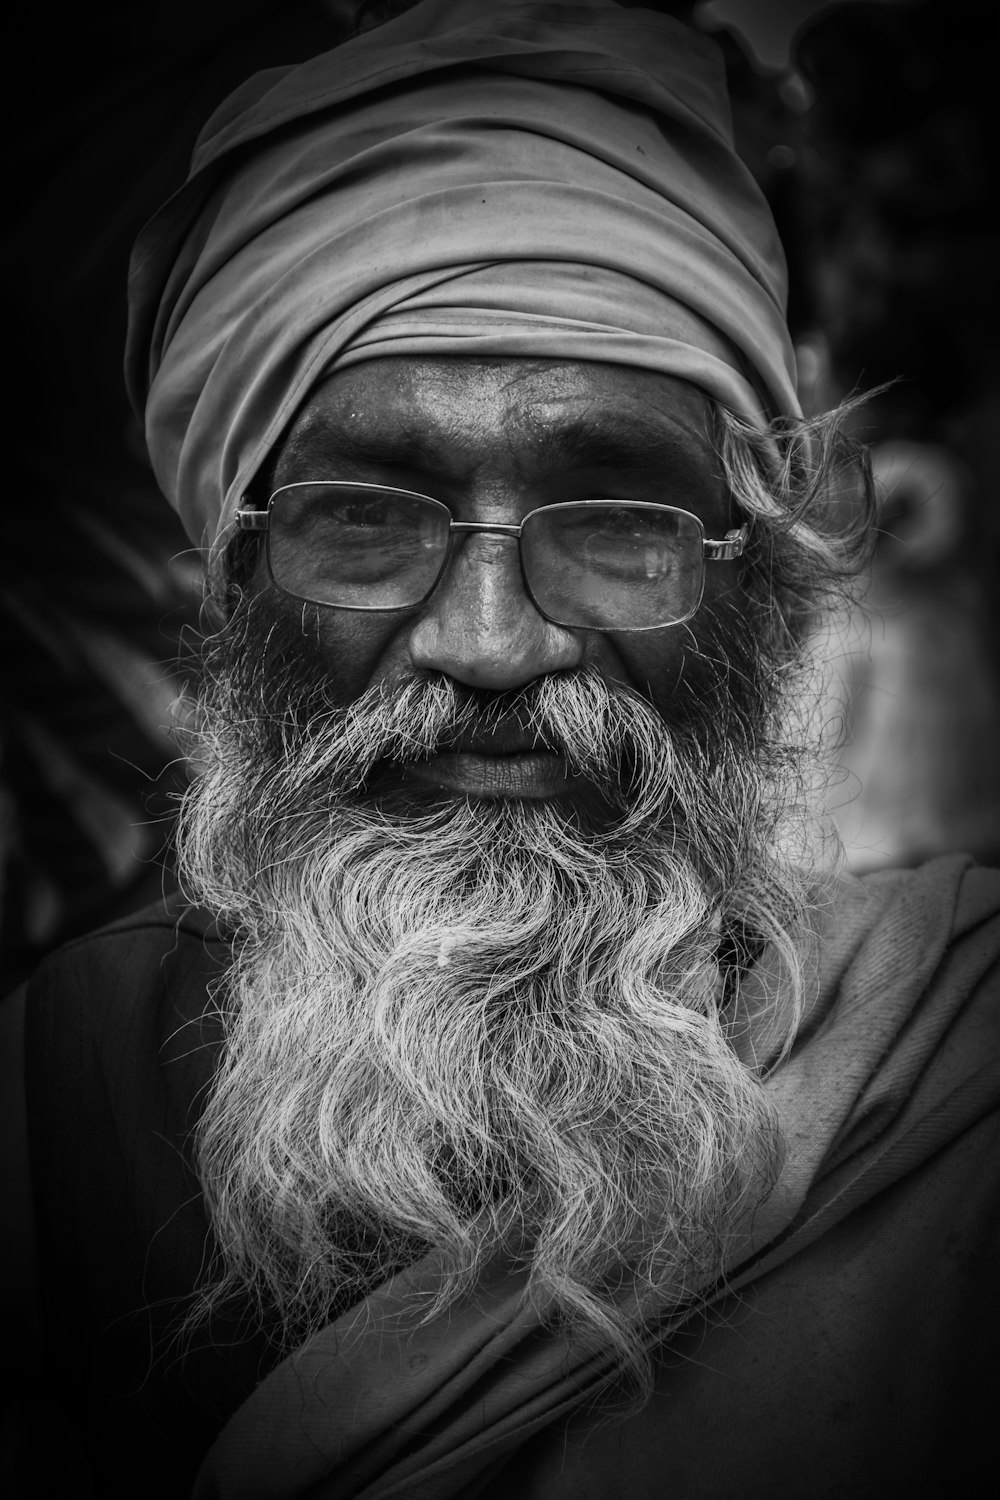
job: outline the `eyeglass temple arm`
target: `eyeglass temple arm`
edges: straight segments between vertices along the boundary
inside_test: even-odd
[[[742,556],[749,533],[749,523],[742,526],[729,530],[722,540],[705,539],[703,545],[706,560],[731,560]]]

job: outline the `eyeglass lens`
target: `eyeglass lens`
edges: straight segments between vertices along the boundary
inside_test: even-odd
[[[528,587],[543,611],[557,622],[578,627],[636,629],[671,623],[689,616],[701,600],[703,560],[702,531],[696,518],[681,511],[638,507],[615,501],[588,505],[566,505],[542,509],[530,516],[522,535],[522,564]]]
[[[603,501],[547,506],[527,517],[521,537],[521,559],[526,584],[537,606],[551,619],[568,627],[636,630],[687,619],[700,602],[703,574],[703,534],[697,518],[679,510]],[[421,603],[435,587],[448,555],[450,511],[438,502],[389,490],[318,482],[287,487],[272,497],[268,538],[269,563],[274,584],[299,598],[341,607],[371,610],[403,608]]]
[[[447,551],[450,515],[444,506],[387,491],[301,484],[278,492],[272,501],[269,537],[270,566],[274,582],[296,596],[317,602],[364,609],[393,609],[420,602],[433,587]]]

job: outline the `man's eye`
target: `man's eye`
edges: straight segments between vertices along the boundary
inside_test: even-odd
[[[401,519],[399,506],[385,499],[352,501],[342,504],[334,511],[337,521],[347,526],[362,529],[382,529],[398,524]]]
[[[599,529],[610,536],[633,537],[645,539],[662,539],[674,536],[677,530],[675,518],[668,512],[663,512],[652,509],[637,509],[624,506],[620,508],[608,508],[601,511]]]
[[[590,543],[602,542],[606,545],[656,545],[669,544],[677,538],[677,523],[673,514],[653,509],[642,509],[623,505],[619,507],[607,506],[581,512],[575,521],[580,531],[585,532]]]
[[[610,539],[625,539],[639,534],[643,528],[642,522],[635,514],[626,510],[609,510],[601,512],[594,530]]]

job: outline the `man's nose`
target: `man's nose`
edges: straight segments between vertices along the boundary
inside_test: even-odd
[[[584,649],[580,634],[549,622],[539,613],[524,589],[516,538],[488,533],[469,533],[456,539],[448,569],[414,625],[408,646],[414,668],[441,672],[469,686],[500,691],[518,688],[544,674],[580,667]]]

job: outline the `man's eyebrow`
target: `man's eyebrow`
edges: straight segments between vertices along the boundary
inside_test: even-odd
[[[354,427],[338,427],[327,422],[307,429],[294,437],[279,460],[279,467],[304,471],[316,464],[331,471],[345,465],[404,465],[431,471],[440,464],[443,443],[435,442],[422,429],[394,429],[388,430]]]
[[[550,423],[537,422],[524,461],[531,464],[534,473],[577,466],[626,470],[634,474],[670,474],[672,478],[703,483],[719,470],[707,438],[677,423],[636,416],[629,412],[604,408],[597,412],[575,413]],[[405,467],[460,478],[463,470],[475,468],[477,461],[455,446],[452,432],[414,425],[388,428],[332,425],[329,421],[304,430],[293,439],[279,461],[283,471],[314,471],[318,477],[342,467],[374,465]]]
[[[713,452],[706,438],[674,423],[635,416],[631,412],[603,409],[596,413],[578,414],[554,424],[539,437],[554,465],[570,462],[585,463],[597,467],[627,468],[634,471],[687,472],[693,477],[705,477],[707,467],[718,468]]]

